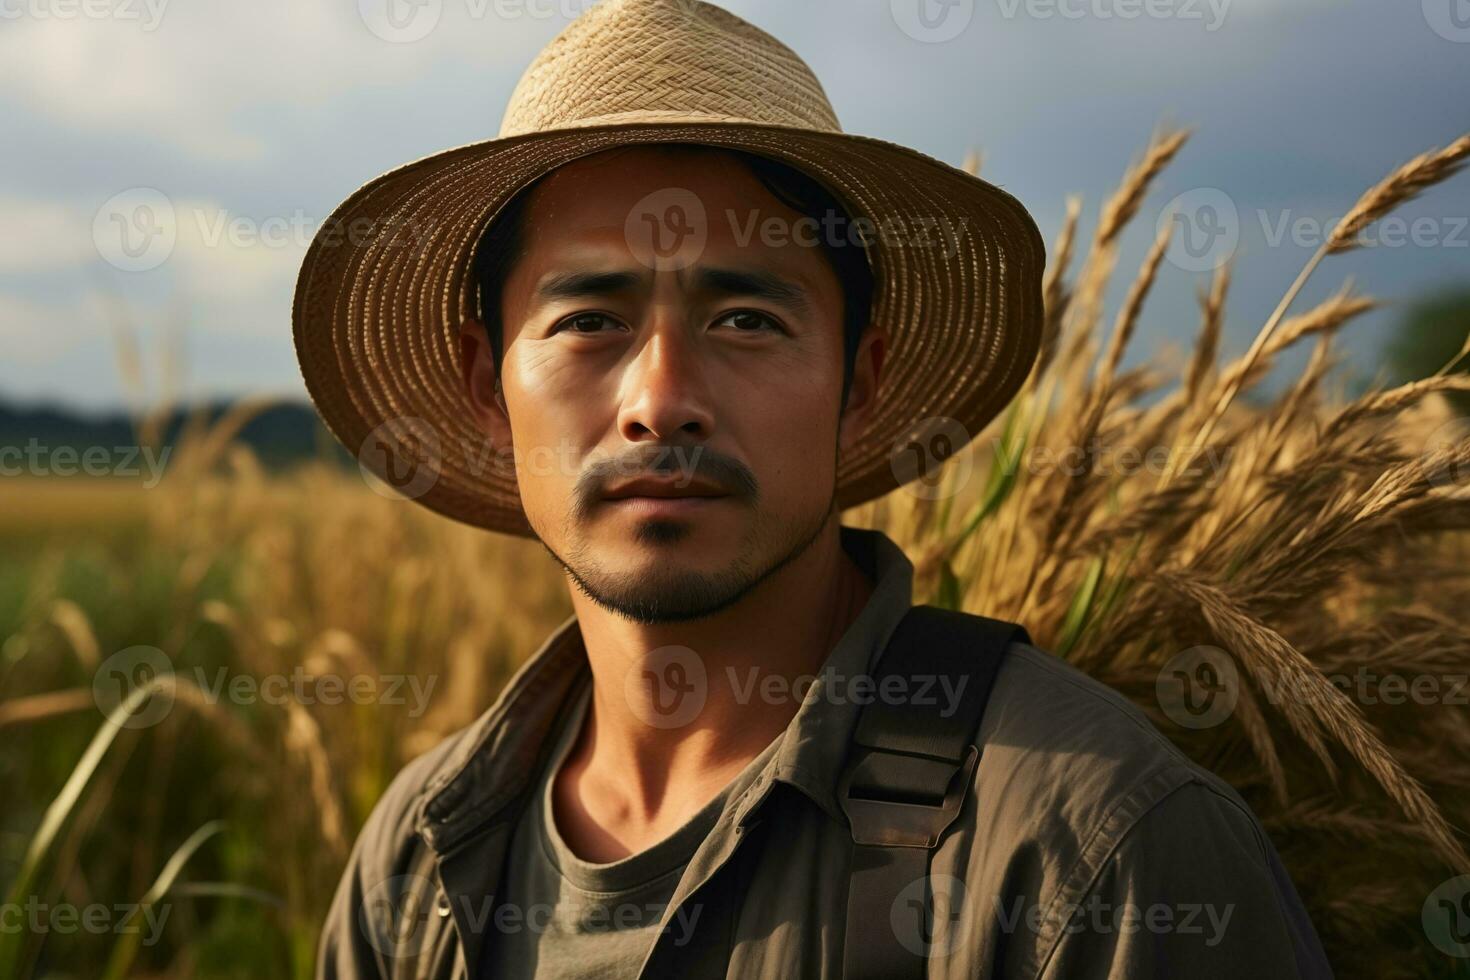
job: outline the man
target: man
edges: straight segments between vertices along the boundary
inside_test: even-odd
[[[1019,388],[1036,353],[1042,247],[1025,209],[996,188],[901,147],[841,134],[817,80],[788,48],[720,9],[691,0],[607,0],[569,25],[522,77],[497,140],[431,157],[377,179],[343,205],[308,254],[297,291],[296,335],[304,376],[324,419],[370,467],[434,510],[483,527],[536,536],[566,571],[574,611],[480,720],[402,770],[373,812],[355,846],[321,938],[320,977],[1314,977],[1330,975],[1319,942],[1259,823],[1232,789],[1189,762],[1120,697],[1036,648],[1010,624],[952,616],[946,652],[907,640],[913,566],[885,535],[840,526],[839,511],[902,483],[901,450],[936,419],[973,436]],[[973,673],[943,674],[936,714],[908,714],[897,736],[936,745],[957,711],[985,710],[962,730],[963,765],[939,766],[938,795],[894,802],[855,791],[854,765],[889,646],[912,665],[948,652]],[[943,752],[908,754],[886,778],[918,785]],[[966,683],[986,676],[996,671],[987,706]],[[918,706],[918,690],[883,692]]]

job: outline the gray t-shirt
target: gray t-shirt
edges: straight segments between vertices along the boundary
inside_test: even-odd
[[[687,864],[719,818],[731,787],[761,768],[783,739],[779,735],[739,775],[679,829],[643,851],[607,864],[584,862],[568,849],[554,822],[552,798],[554,779],[581,730],[591,693],[590,683],[579,693],[566,725],[559,733],[547,765],[517,825],[511,847],[505,883],[505,906],[495,918],[484,956],[485,976],[498,980],[506,978],[605,978],[609,980],[635,978],[660,929],[660,921]],[[665,927],[675,940],[694,931],[698,904],[676,914]]]

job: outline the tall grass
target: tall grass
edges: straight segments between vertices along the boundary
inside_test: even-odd
[[[477,533],[373,492],[332,465],[310,465],[283,479],[265,475],[247,450],[218,442],[219,458],[207,459],[198,440],[175,452],[176,468],[126,516],[109,506],[89,545],[70,543],[26,560],[19,598],[0,607],[0,734],[9,744],[0,772],[20,804],[4,808],[0,880],[50,904],[141,903],[168,857],[197,828],[219,818],[225,825],[174,878],[179,885],[244,886],[172,889],[165,942],[133,950],[139,963],[172,976],[309,976],[318,926],[356,831],[398,767],[483,711],[518,662],[571,610],[563,584],[537,545]],[[84,754],[88,737],[103,722],[91,684],[109,655],[137,644],[156,646],[172,663],[171,707],[154,725],[116,730],[78,800],[50,830],[43,862],[25,861],[45,809]],[[0,952],[45,973],[59,967],[90,975],[127,936],[46,930],[0,937]],[[395,703],[359,703],[306,683],[307,698],[267,698],[267,687],[237,699],[221,683],[277,677],[289,685],[298,669],[307,677],[367,678],[386,686],[405,677],[433,695],[421,714],[404,683]],[[86,526],[90,518],[81,501],[69,516],[37,504],[45,519]],[[39,500],[55,481],[39,480],[19,493]]]
[[[1348,401],[1330,390],[1336,334],[1374,304],[1347,287],[1304,312],[1291,309],[1308,275],[1352,244],[1352,233],[1458,168],[1470,141],[1415,159],[1368,192],[1299,277],[1243,357],[1220,358],[1231,269],[1221,268],[1201,295],[1197,344],[1177,369],[1157,358],[1125,371],[1124,358],[1161,270],[1168,234],[1156,237],[1112,317],[1104,315],[1123,234],[1188,134],[1159,133],[1105,204],[1085,252],[1076,239],[1080,202],[1070,201],[1045,283],[1046,319],[1039,365],[1007,413],[937,474],[941,493],[897,492],[845,515],[848,523],[885,529],[918,565],[918,599],[1023,621],[1037,642],[1133,698],[1188,753],[1235,784],[1266,822],[1342,977],[1452,976],[1455,964],[1427,944],[1419,908],[1439,881],[1469,870],[1463,828],[1470,819],[1470,718],[1464,705],[1367,702],[1328,679],[1357,671],[1446,679],[1470,673],[1465,543],[1470,519],[1470,434],[1429,446],[1451,423],[1438,392],[1470,388],[1463,376],[1448,374]],[[0,959],[20,975],[62,972],[178,976],[309,976],[318,925],[355,833],[396,769],[481,712],[520,660],[570,611],[563,579],[538,546],[453,525],[324,464],[271,478],[232,437],[259,405],[247,404],[214,426],[188,426],[165,480],[148,493],[103,492],[60,506],[49,482],[13,486],[0,540],[44,546],[4,564],[0,606],[0,773],[14,800],[0,819],[0,878],[7,893],[52,902],[166,904],[174,913],[156,946],[127,935],[38,932],[0,938]],[[435,687],[426,713],[403,704],[240,701],[211,695],[217,679],[290,677],[299,666],[309,676],[405,676]],[[1220,648],[1240,670],[1239,704],[1218,726],[1185,729],[1161,709],[1156,683],[1175,655],[1202,644]],[[139,643],[157,647],[173,665],[170,709],[151,727],[121,727],[98,711],[92,680],[113,653]],[[1273,399],[1246,404],[1284,350],[1309,341],[1313,353],[1300,378]],[[1098,448],[1168,451],[1165,469],[1113,466]],[[139,421],[141,443],[160,438],[157,412]],[[1039,464],[1064,457],[1083,464],[1061,472]]]
[[[1218,350],[1231,269],[1223,265],[1201,296],[1197,342],[1187,365],[1176,375],[1156,360],[1126,372],[1118,367],[1160,266],[1170,226],[1153,242],[1104,340],[1102,301],[1114,273],[1118,239],[1156,177],[1185,143],[1186,133],[1159,133],[1107,203],[1076,278],[1068,282],[1079,208],[1071,203],[1046,284],[1047,326],[1039,370],[976,452],[989,459],[989,481],[967,502],[958,484],[938,493],[890,495],[869,515],[918,557],[923,589],[947,604],[1021,621],[1037,641],[1137,701],[1187,752],[1236,786],[1265,820],[1341,975],[1385,978],[1451,974],[1456,962],[1432,949],[1419,918],[1425,899],[1442,880],[1469,871],[1464,830],[1470,819],[1470,687],[1470,632],[1461,613],[1470,599],[1465,529],[1470,526],[1470,431],[1456,424],[1438,393],[1470,390],[1470,376],[1446,374],[1347,401],[1326,391],[1337,332],[1375,304],[1345,287],[1314,308],[1287,316],[1309,275],[1328,257],[1350,250],[1365,226],[1459,168],[1470,153],[1470,137],[1414,159],[1367,192],[1305,267],[1244,356],[1222,364]],[[1176,656],[1198,646],[1215,646],[1239,668],[1238,705],[1222,724],[1196,730],[1176,723],[1160,705],[1158,677]],[[1237,398],[1258,386],[1283,350],[1310,339],[1311,359],[1294,385],[1255,408]],[[1438,702],[1425,704],[1356,680],[1359,672],[1437,687]],[[1160,469],[1110,463],[1121,451],[1164,449],[1169,463]],[[1061,474],[1044,464],[1060,458],[1071,463]]]

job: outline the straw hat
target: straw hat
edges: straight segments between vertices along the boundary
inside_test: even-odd
[[[874,272],[873,319],[885,329],[890,342],[870,430],[838,463],[837,503],[842,509],[876,498],[920,473],[915,459],[957,450],[1003,409],[1025,380],[1039,348],[1044,247],[1034,221],[1019,202],[991,184],[904,146],[843,132],[818,80],[798,56],[774,38],[717,6],[695,0],[604,0],[572,21],[534,60],[512,94],[498,137],[425,157],[375,178],[340,205],[311,242],[297,281],[293,313],[294,340],[306,386],[325,423],[371,474],[441,514],[488,529],[531,537],[520,503],[512,457],[491,447],[471,416],[460,370],[458,326],[479,311],[471,265],[475,246],[500,207],[528,182],[575,158],[620,145],[673,140],[742,149],[797,166],[828,187],[856,219],[870,219],[867,254]]]

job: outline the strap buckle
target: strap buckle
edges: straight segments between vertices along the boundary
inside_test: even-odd
[[[959,814],[978,762],[979,750],[970,743],[965,756],[948,782],[942,801],[936,804],[904,800],[884,799],[853,795],[853,782],[871,758],[904,754],[866,748],[845,771],[837,787],[840,804],[849,821],[853,840],[858,845],[896,846],[934,848],[943,833]],[[925,759],[929,764],[937,760]]]

